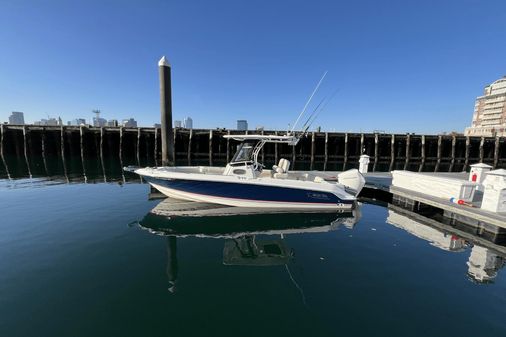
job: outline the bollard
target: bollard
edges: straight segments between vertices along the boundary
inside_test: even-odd
[[[370,161],[370,157],[367,155],[361,155],[359,161],[359,172],[362,173],[367,173],[368,171],[368,166]]]

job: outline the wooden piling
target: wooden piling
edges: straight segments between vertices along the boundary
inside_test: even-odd
[[[30,178],[32,178],[31,170],[30,168],[30,164],[27,152],[27,130],[26,125],[23,125],[23,147],[25,160],[28,172]]]
[[[391,159],[389,169],[389,171],[392,171],[394,167],[395,157],[395,136],[393,133],[391,136]]]
[[[190,129],[189,138],[188,146],[187,157],[187,161],[188,165],[191,165],[191,153],[192,143],[193,133],[193,129]],[[228,162],[228,152],[227,154],[227,164]],[[227,150],[228,148],[228,139],[227,141]]]
[[[292,161],[291,166],[294,170],[295,168],[296,152],[296,145],[293,145],[292,148]],[[276,164],[277,166],[277,163]]]
[[[341,170],[345,171],[346,169],[347,162],[348,158],[348,133],[345,133],[345,137],[344,152],[343,169]]]
[[[226,147],[227,147],[226,160],[228,164],[230,160],[230,140],[231,139],[227,138],[227,142]],[[230,130],[227,130],[227,135],[230,136]]]
[[[158,128],[155,127],[154,134],[154,156],[155,166],[158,166],[158,159],[157,155],[158,145]]]
[[[2,124],[0,124],[0,156],[2,160],[4,167],[5,167],[8,178],[11,179],[7,163],[4,157],[4,150],[3,152],[4,144],[4,125]]]
[[[500,140],[500,137],[498,136],[495,137],[494,152],[494,160],[493,165],[494,169],[497,168],[499,159]]]
[[[405,158],[404,170],[407,170],[408,168],[410,157],[410,145],[411,135],[409,134],[407,134],[406,141]]]
[[[373,170],[371,171],[375,172],[379,159],[379,137],[378,133],[375,133],[374,136],[375,145],[374,152],[374,159]]]
[[[315,144],[315,133],[313,130],[311,140],[311,153],[310,166],[310,170],[313,170],[314,168]]]
[[[213,148],[212,143],[213,134],[213,130],[209,130],[209,162],[209,166],[212,166],[213,164],[213,156],[212,152]]]
[[[175,150],[173,140],[174,141],[172,123],[172,108],[171,85],[171,67],[165,56],[160,59],[158,64],[159,68],[160,96],[161,118],[161,132],[162,154],[162,166],[174,165],[174,162],[170,162],[175,156]]]
[[[425,135],[422,135],[421,138],[421,160],[418,172],[422,172],[424,168],[426,157],[426,149],[425,144],[426,142]]]
[[[263,165],[265,162],[265,150],[264,152],[265,146],[263,146],[261,150],[261,161]],[[261,130],[261,134],[263,137],[264,133],[264,130]],[[228,145],[227,148],[228,150]],[[228,164],[228,161],[227,162]]]
[[[103,152],[103,147],[104,131],[105,133],[104,127],[100,127],[100,149],[99,154],[100,152],[100,158],[104,182],[107,182],[107,178],[106,177]],[[138,149],[138,145],[137,143],[137,147]]]
[[[365,153],[364,140],[365,142],[364,136],[363,132],[362,134],[361,132],[360,141],[360,152],[359,150],[360,155],[364,154]]]
[[[177,130],[175,127],[173,130],[173,141],[172,145],[173,149],[172,154],[172,162],[174,166],[176,162],[176,146]]]
[[[122,160],[122,156],[123,148],[122,143],[123,145],[123,127],[120,127],[119,130],[119,157],[121,162]],[[156,128],[155,130],[155,159],[156,157]]]
[[[137,165],[140,166],[140,143],[141,129],[139,128],[137,128],[137,134],[136,149]],[[102,145],[101,147],[101,152],[102,150]],[[101,153],[102,155],[102,152]]]
[[[451,161],[449,171],[450,173],[451,171],[452,173],[455,162],[455,160],[456,148],[455,150],[456,144],[456,136],[454,135],[452,135],[452,140],[451,157]]]
[[[481,137],[480,141],[479,150],[479,161],[482,162],[483,162],[484,158],[484,147],[485,137]]]
[[[45,131],[46,130],[42,129],[41,136],[41,152],[43,160],[43,164],[45,169],[46,175],[49,176],[49,173],[47,165],[45,149],[45,140],[46,136]]]
[[[84,138],[83,140],[84,134],[84,129],[82,125],[79,127],[80,139],[80,153],[82,168],[84,180],[85,183],[87,183],[87,178],[85,165],[84,154]]]
[[[325,132],[325,145],[324,162],[324,166],[323,170],[325,171],[327,170],[328,156],[328,132]]]
[[[468,136],[466,136],[465,151],[465,159],[463,171],[466,171],[469,164],[469,160],[470,144],[470,137]]]
[[[60,129],[60,135],[61,155],[64,172],[65,177],[67,182],[69,182],[69,178],[67,173],[65,157],[65,140],[64,135],[65,135],[63,126],[61,126]]]
[[[442,148],[442,137],[440,134],[438,137],[437,154],[437,160],[436,165],[434,171],[434,172],[438,172],[441,160]]]
[[[276,165],[277,165],[279,161],[278,154],[278,143],[274,143],[275,156],[275,160],[274,160]],[[274,134],[275,134],[277,137],[278,133],[276,130]]]

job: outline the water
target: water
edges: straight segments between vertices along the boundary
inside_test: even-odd
[[[2,336],[334,336],[506,336],[506,276],[502,267],[506,258],[504,247],[477,238],[460,236],[415,222],[399,210],[366,204],[362,206],[360,219],[349,218],[350,214],[301,216],[253,215],[223,219],[205,218],[167,220],[150,212],[163,210],[165,201],[148,199],[149,187],[136,181],[92,184],[72,183],[56,180],[0,181],[0,330]]]

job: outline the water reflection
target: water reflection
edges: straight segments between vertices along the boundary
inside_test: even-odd
[[[418,214],[412,213],[395,206],[389,205],[388,216],[386,222],[396,227],[400,228],[417,237],[428,242],[433,246],[449,252],[462,252],[470,247],[470,254],[467,263],[468,268],[467,274],[471,281],[478,283],[491,283],[497,275],[497,272],[506,264],[506,247],[487,241],[482,238],[463,232],[457,230],[449,226],[433,221],[429,218],[425,219]]]
[[[285,236],[290,234],[327,232],[338,229],[341,225],[347,228],[353,228],[360,218],[361,214],[359,207],[352,212],[294,213],[290,210],[254,209],[184,201],[167,198],[162,201],[145,216],[139,223],[140,227],[158,235],[167,236],[167,266],[168,288],[169,292],[175,292],[178,276],[177,239],[186,237],[215,238],[225,239],[223,251],[223,264],[229,266],[284,266],[295,286],[301,290],[290,272],[289,265],[294,255],[294,250],[286,245]],[[269,239],[260,238],[258,235],[276,236]]]

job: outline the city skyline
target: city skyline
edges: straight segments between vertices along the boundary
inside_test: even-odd
[[[24,111],[27,121],[44,118],[47,111],[58,111],[63,120],[78,118],[73,111],[90,111],[96,103],[105,111],[121,111],[128,116],[137,116],[140,125],[152,125],[160,120],[157,62],[164,54],[172,65],[173,118],[180,119],[189,112],[196,119],[195,128],[233,127],[237,119],[247,119],[251,125],[263,125],[268,129],[284,130],[298,115],[322,73],[328,69],[328,75],[313,103],[339,90],[315,123],[325,130],[364,132],[376,130],[398,133],[435,133],[455,131],[462,132],[471,123],[474,101],[485,85],[506,74],[506,45],[494,43],[505,39],[506,3],[499,1],[481,3],[465,0],[439,2],[435,4],[398,2],[386,8],[373,0],[357,4],[346,2],[318,1],[310,5],[302,2],[242,4],[224,1],[211,4],[190,2],[176,3],[154,2],[147,8],[133,4],[112,5],[95,1],[70,4],[53,2],[38,5],[12,1],[4,2],[0,17],[0,30],[5,52],[0,54],[0,120],[6,120],[11,111]],[[493,42],[495,51],[483,54]]]

